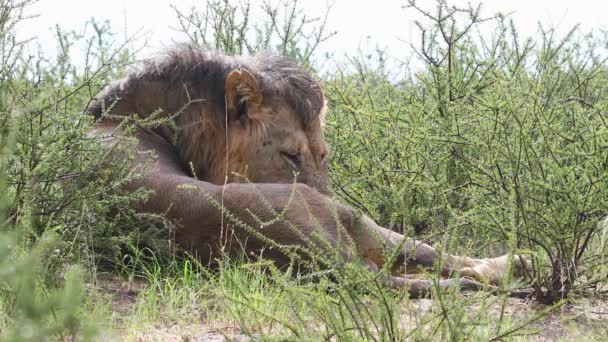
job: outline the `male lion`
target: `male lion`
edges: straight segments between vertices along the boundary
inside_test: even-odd
[[[358,217],[356,211],[333,200],[328,185],[328,147],[323,134],[326,101],[319,83],[289,58],[275,56],[231,57],[186,46],[180,46],[168,51],[164,57],[145,61],[142,67],[110,86],[89,106],[88,111],[100,118],[95,129],[98,134],[114,133],[120,123],[113,114],[147,116],[153,112],[172,119],[174,124],[137,132],[138,152],[134,167],[155,158],[151,172],[127,185],[129,190],[148,187],[154,192],[145,203],[138,204],[138,210],[166,215],[178,224],[174,241],[184,249],[194,251],[205,263],[222,254],[234,255],[243,251],[261,253],[281,265],[288,264],[294,254],[305,255],[307,251],[338,256],[337,260],[358,260],[373,270],[383,267],[387,259],[386,251],[400,249],[387,283],[395,287],[407,286],[413,296],[424,295],[430,286],[430,281],[403,278],[402,271],[416,266],[431,267],[442,257],[445,277],[457,272],[461,276],[498,284],[507,268],[507,256],[491,259],[477,259],[440,254],[432,247],[381,227],[366,216]],[[454,283],[466,288],[481,289],[481,283],[462,277]],[[450,287],[452,280],[447,279],[441,285]]]

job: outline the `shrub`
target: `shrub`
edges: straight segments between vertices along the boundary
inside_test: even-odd
[[[4,1],[0,7],[0,54],[3,58],[0,76],[0,251],[2,258],[0,265],[0,302],[2,339],[35,340],[54,338],[88,338],[90,330],[81,318],[85,269],[92,269],[102,261],[122,256],[120,248],[141,240],[139,232],[160,228],[138,225],[143,229],[133,229],[133,222],[142,222],[128,209],[128,204],[143,197],[146,192],[128,193],[119,191],[121,185],[136,176],[129,168],[129,158],[116,159],[89,133],[94,121],[82,112],[91,97],[131,59],[122,47],[112,48],[108,41],[108,26],[91,21],[96,33],[92,36],[57,31],[59,51],[56,58],[50,60],[40,56],[25,55],[25,45],[17,39],[13,28],[24,18],[23,12],[32,1]],[[87,47],[87,65],[75,66],[71,60],[71,50],[79,44]],[[128,156],[130,146],[127,142],[119,147]],[[162,230],[165,242],[167,233]]]
[[[498,16],[484,20],[480,13],[480,7],[461,9],[437,1],[437,12],[430,12],[411,1],[410,7],[422,14],[430,24],[418,23],[423,39],[416,53],[425,66],[413,79],[389,81],[384,70],[377,70],[356,64],[356,74],[339,74],[327,82],[326,89],[332,105],[328,135],[335,149],[332,167],[334,188],[343,199],[369,213],[383,224],[418,233],[441,234],[444,248],[454,251],[481,241],[483,245],[473,252],[481,254],[502,252],[515,249],[532,251],[534,263],[531,273],[537,297],[550,303],[569,294],[572,290],[583,291],[606,281],[605,263],[608,257],[599,222],[608,212],[607,119],[605,113],[607,95],[605,86],[608,69],[604,58],[600,57],[600,41],[592,36],[580,36],[576,28],[560,40],[552,30],[540,29],[537,40],[520,40],[513,24]],[[474,33],[481,24],[488,31],[489,20],[495,23],[492,39]]]

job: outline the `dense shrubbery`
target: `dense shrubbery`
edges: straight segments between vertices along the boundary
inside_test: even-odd
[[[94,34],[82,35],[57,31],[58,56],[50,61],[43,56],[28,56],[25,52],[26,45],[17,39],[14,26],[23,20],[23,10],[31,2],[1,2],[0,53],[4,60],[0,73],[0,162],[1,202],[0,215],[2,263],[0,267],[0,285],[2,289],[0,326],[5,338],[40,340],[52,336],[59,338],[80,334],[83,327],[80,319],[82,299],[83,271],[72,271],[85,264],[87,270],[93,270],[100,262],[113,264],[122,257],[121,249],[137,243],[142,237],[137,233],[144,231],[149,235],[156,227],[135,224],[150,221],[139,219],[127,209],[129,202],[142,198],[145,192],[125,194],[119,191],[120,186],[133,177],[128,160],[115,158],[106,150],[89,133],[93,120],[82,112],[93,95],[131,60],[125,49],[112,47],[108,42],[108,27],[92,21],[88,24],[94,27]],[[72,49],[86,48],[87,64],[75,66],[71,61]],[[117,149],[129,150],[127,143]],[[52,290],[58,284],[63,290]],[[162,232],[165,242],[169,234]]]
[[[533,250],[535,265],[533,278],[539,295],[557,299],[568,293],[576,285],[596,285],[599,276],[605,278],[606,244],[602,242],[600,220],[608,214],[608,130],[606,113],[608,94],[606,83],[608,72],[601,41],[573,30],[565,37],[556,37],[552,30],[542,31],[538,41],[519,39],[515,28],[500,18],[496,18],[491,42],[473,32],[483,21],[476,9],[456,10],[441,4],[436,14],[425,12],[434,18],[428,27],[420,25],[424,39],[418,52],[427,69],[417,73],[415,79],[389,83],[382,70],[337,76],[325,83],[332,109],[328,135],[335,149],[332,167],[334,185],[341,198],[371,214],[383,224],[405,228],[407,233],[442,234],[446,250],[462,250],[468,242],[483,245],[474,252],[481,254],[492,254],[515,248]],[[460,24],[453,19],[464,13],[471,19]]]
[[[378,222],[411,235],[416,233],[449,251],[488,255],[517,250],[530,252],[535,264],[530,276],[538,298],[553,302],[574,292],[578,294],[606,294],[608,247],[606,229],[599,224],[608,213],[608,69],[605,59],[605,41],[573,31],[565,37],[556,37],[552,31],[542,31],[537,41],[519,39],[515,27],[500,17],[484,21],[476,9],[456,10],[439,1],[437,13],[424,12],[430,22],[420,25],[424,39],[417,56],[425,65],[411,77],[394,76],[386,64],[377,65],[355,57],[351,71],[332,72],[323,80],[330,107],[327,136],[333,148],[332,179],[338,197],[375,218]],[[149,246],[169,233],[153,218],[138,218],[126,208],[128,203],[143,197],[145,193],[121,194],[119,187],[134,176],[127,167],[129,160],[112,158],[88,133],[93,121],[82,113],[91,97],[132,60],[127,50],[109,43],[108,27],[94,23],[96,36],[58,33],[58,58],[26,57],[13,31],[25,3],[3,1],[0,16],[0,38],[3,66],[0,72],[0,213],[2,233],[0,240],[0,330],[8,337],[37,339],[50,334],[62,339],[86,330],[79,320],[82,296],[82,271],[66,271],[79,264],[90,270],[101,261],[122,262],[124,247],[136,247],[142,241]],[[254,53],[269,48],[294,57],[314,71],[320,61],[314,58],[316,48],[333,34],[325,31],[325,18],[310,22],[294,3],[263,7],[267,21],[255,27],[249,20],[249,6],[238,6],[227,1],[212,1],[205,12],[176,10],[182,28],[195,44],[235,54]],[[276,296],[309,307],[326,325],[326,336],[399,339],[407,335],[398,328],[397,300],[376,282],[357,284],[360,270],[347,269],[332,275],[347,285],[333,289],[335,296],[319,295],[309,288],[297,288],[297,281],[283,277],[279,270],[264,266],[283,289]],[[238,295],[248,291],[232,283],[222,294],[234,302],[237,319],[250,304],[237,302]],[[449,323],[435,323],[436,336],[465,336],[472,331]],[[73,66],[69,52],[79,44],[87,49],[87,66]],[[307,320],[294,323],[278,322],[298,336],[307,330]],[[492,40],[476,35],[475,28],[482,23],[494,26]],[[218,286],[240,274],[205,274]],[[465,314],[454,314],[453,322],[463,322]],[[352,313],[361,306],[371,306],[366,312]],[[425,336],[422,327],[410,336]],[[334,315],[334,309],[343,313],[341,318]],[[426,11],[412,4],[411,10]],[[321,280],[317,287],[329,286]]]

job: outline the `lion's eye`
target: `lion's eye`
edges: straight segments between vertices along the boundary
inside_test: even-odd
[[[285,152],[281,152],[282,155],[296,168],[300,168],[300,167],[302,163],[301,155],[299,153]]]

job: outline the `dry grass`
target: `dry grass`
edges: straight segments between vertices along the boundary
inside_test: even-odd
[[[108,304],[104,318],[108,324],[102,339],[133,341],[245,341],[257,337],[273,338],[271,331],[276,331],[276,338],[289,336],[288,332],[283,329],[272,328],[267,330],[261,329],[257,334],[242,330],[238,321],[224,306],[235,304],[227,299],[221,299],[216,292],[203,290],[204,284],[199,283],[191,287],[190,291],[195,292],[190,298],[197,298],[195,302],[188,304],[189,310],[176,314],[171,308],[167,308],[161,300],[155,304],[157,315],[154,319],[141,314],[141,307],[149,304],[151,284],[145,281],[127,281],[115,276],[102,275],[97,277],[94,283],[87,284],[88,295],[101,304]],[[608,333],[606,322],[608,315],[608,300],[592,299],[578,299],[542,315],[550,307],[528,300],[505,297],[504,311],[502,315],[503,324],[524,321],[541,315],[540,319],[528,325],[521,332],[525,335],[508,337],[507,340],[545,341],[560,341],[583,340],[588,341],[603,340]],[[433,299],[420,299],[410,300],[405,298],[400,301],[400,328],[406,331],[419,328],[423,325],[429,330],[434,327],[433,322],[441,313],[438,301]],[[482,296],[470,293],[458,294],[457,300],[467,307],[467,314],[471,320],[487,319],[489,326],[495,325],[503,307],[503,298]],[[477,340],[484,335],[479,333]],[[485,329],[482,323],[479,329]],[[202,296],[205,292],[208,297]]]

